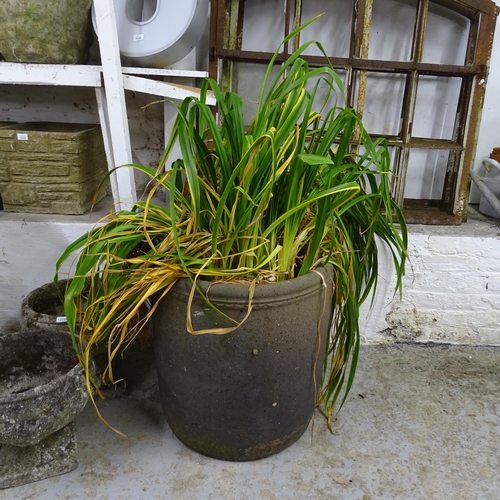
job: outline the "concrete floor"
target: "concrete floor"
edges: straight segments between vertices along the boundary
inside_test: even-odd
[[[318,413],[312,426],[298,442],[276,456],[254,462],[232,463],[207,458],[189,450],[173,436],[163,418],[156,390],[155,372],[150,369],[143,379],[131,380],[127,394],[113,394],[100,405],[106,420],[127,434],[128,438],[119,437],[99,421],[89,404],[77,421],[79,448],[79,467],[71,473],[9,490],[0,490],[0,499],[75,500],[84,499],[260,500],[313,499],[317,500],[424,499],[500,499],[500,348],[414,345],[391,345],[387,346],[363,346],[356,380],[348,401],[335,422],[333,435],[327,430],[324,419]]]

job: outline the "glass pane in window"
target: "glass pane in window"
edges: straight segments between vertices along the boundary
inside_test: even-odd
[[[249,126],[255,117],[262,84],[267,68],[267,64],[239,62],[232,63],[232,83],[231,90],[238,93],[242,97],[243,101],[244,123],[245,127]],[[271,76],[270,83],[279,71],[279,66],[274,66]]]
[[[419,137],[452,140],[462,80],[460,78],[454,78],[427,76],[419,76],[418,87],[412,133],[412,137]]]
[[[264,0],[247,0],[243,3],[244,7],[242,50],[266,52],[275,52],[284,37],[285,29],[285,21],[284,2],[279,2]]]
[[[267,67],[267,64],[239,62],[233,62],[231,79],[232,83],[231,89],[239,94],[243,99],[244,123],[247,128],[250,125],[256,114],[260,91]],[[344,106],[344,96],[339,92],[331,92],[328,97],[329,86],[323,79],[319,83],[313,106],[313,110],[320,112],[324,105],[322,114],[326,113],[332,106]],[[307,88],[311,93],[315,84],[321,77],[319,76],[308,84]],[[272,72],[269,82],[270,84],[279,70],[279,66],[275,65]],[[344,83],[346,72],[340,69],[337,73]]]
[[[405,199],[411,199],[434,200],[441,200],[443,194],[444,184],[450,151],[446,150],[426,149],[413,149],[410,151],[405,188]]]
[[[330,91],[331,87],[322,76],[318,76],[310,81],[305,88],[310,92],[312,92],[317,82],[318,85],[313,105],[313,110],[319,112],[323,115],[326,114],[331,107],[345,107],[345,97],[337,85],[333,84],[333,90]],[[341,80],[343,85],[345,85],[345,80],[346,74],[345,70],[335,70]]]
[[[309,0],[302,3],[302,21],[303,23],[317,15],[323,13],[322,17],[303,30],[301,37],[301,43],[311,40],[316,40],[320,42],[328,56],[333,57],[348,57],[351,34],[352,19],[354,0],[339,0],[326,2],[323,0]],[[323,55],[316,45],[311,45],[304,54],[319,55]]]
[[[392,174],[394,171],[394,166],[397,156],[399,152],[399,148],[388,146],[389,157],[389,161],[390,167]],[[361,145],[357,151],[360,156],[366,153],[366,148]],[[396,180],[395,176],[391,174],[389,180],[390,185],[392,189]],[[365,192],[370,193],[372,192],[369,184],[364,184],[363,188]],[[369,170],[378,170],[378,167],[373,164],[369,165]],[[377,186],[381,185],[380,184],[380,175],[376,179]],[[380,150],[381,146],[379,146],[376,148]]]
[[[405,86],[406,82],[406,76],[401,74],[377,73],[368,73],[363,118],[363,122],[367,131],[371,134],[394,136],[398,136],[400,132],[401,117]]]
[[[431,63],[457,65],[464,65],[470,28],[470,23],[469,19],[449,9],[430,2],[423,48],[422,62]]]
[[[400,61],[409,61],[411,58],[411,50],[417,10],[417,0],[374,0],[373,5],[372,18],[370,34],[369,59],[374,59]]]

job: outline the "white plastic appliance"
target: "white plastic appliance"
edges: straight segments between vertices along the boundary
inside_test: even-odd
[[[163,68],[171,65],[179,61],[192,51],[199,41],[205,29],[209,13],[209,0],[114,0],[114,5],[120,53],[125,65]],[[99,35],[97,29],[94,10],[92,16],[95,32]]]

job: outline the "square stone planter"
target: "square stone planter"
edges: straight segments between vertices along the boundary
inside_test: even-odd
[[[89,58],[89,50],[93,39],[90,18],[91,0],[0,0],[0,18],[2,22],[2,28],[0,32],[0,51],[8,62],[22,62],[64,64],[86,63]]]
[[[18,124],[0,128],[0,193],[5,211],[14,212],[63,214],[82,214],[90,209],[99,184],[107,172],[107,164],[101,130],[99,126],[91,124],[51,123],[40,122]],[[106,195],[106,187],[99,194],[98,200]]]

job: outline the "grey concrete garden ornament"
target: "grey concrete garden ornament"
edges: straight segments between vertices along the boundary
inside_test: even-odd
[[[77,466],[76,453],[76,436],[73,421],[82,410],[88,399],[83,369],[78,363],[69,334],[32,329],[27,331],[0,336],[0,488],[12,487],[71,471]]]

